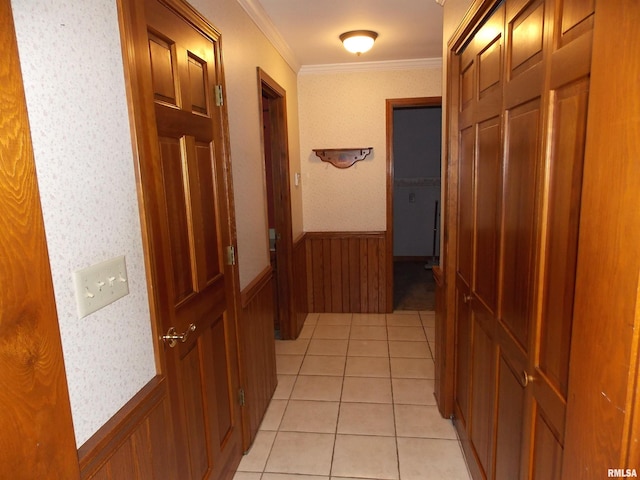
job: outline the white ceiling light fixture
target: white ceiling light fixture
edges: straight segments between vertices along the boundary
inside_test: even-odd
[[[376,32],[367,30],[357,30],[343,33],[339,37],[343,44],[346,50],[359,56],[371,49],[378,35]]]

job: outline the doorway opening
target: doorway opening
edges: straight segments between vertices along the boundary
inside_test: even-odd
[[[439,264],[440,247],[441,173],[441,126],[442,122],[441,97],[387,100],[387,114],[388,184],[387,207],[388,272],[391,277],[390,300],[393,310],[433,310],[435,301],[435,284],[431,270],[433,266]]]
[[[261,69],[258,67],[259,101],[265,173],[265,186],[267,210],[269,252],[275,287],[274,292],[274,337],[285,339],[293,339],[297,334],[297,328],[293,323],[295,319],[293,312],[293,297],[291,293],[293,272],[292,248],[292,230],[289,171],[288,140],[286,116],[286,91]]]

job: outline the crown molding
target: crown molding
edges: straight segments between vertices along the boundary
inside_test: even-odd
[[[283,58],[285,61],[293,70],[296,74],[300,70],[301,66],[290,47],[279,32],[262,6],[259,1],[253,0],[237,0],[238,2]]]
[[[370,62],[346,63],[311,65],[303,65],[299,71],[299,75],[312,74],[316,74],[354,72],[361,72],[391,70],[431,69],[442,68],[442,58],[424,58],[420,59],[399,60]]]

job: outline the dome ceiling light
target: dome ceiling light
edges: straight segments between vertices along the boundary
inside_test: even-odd
[[[359,56],[363,53],[371,49],[378,35],[376,32],[367,30],[357,30],[343,33],[339,37],[343,44],[346,50]]]

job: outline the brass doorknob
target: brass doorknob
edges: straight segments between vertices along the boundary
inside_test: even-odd
[[[472,300],[472,296],[471,295],[463,294],[463,301],[466,305],[467,304]]]
[[[525,388],[526,388],[531,381],[532,383],[535,379],[535,377],[531,375],[525,370],[524,369],[521,376],[521,380],[520,382],[524,389]]]
[[[170,327],[166,335],[164,335],[160,338],[172,348],[175,347],[178,341],[185,343],[190,333],[196,330],[196,324],[191,323],[188,328],[184,333],[180,334],[177,333],[175,327]]]

